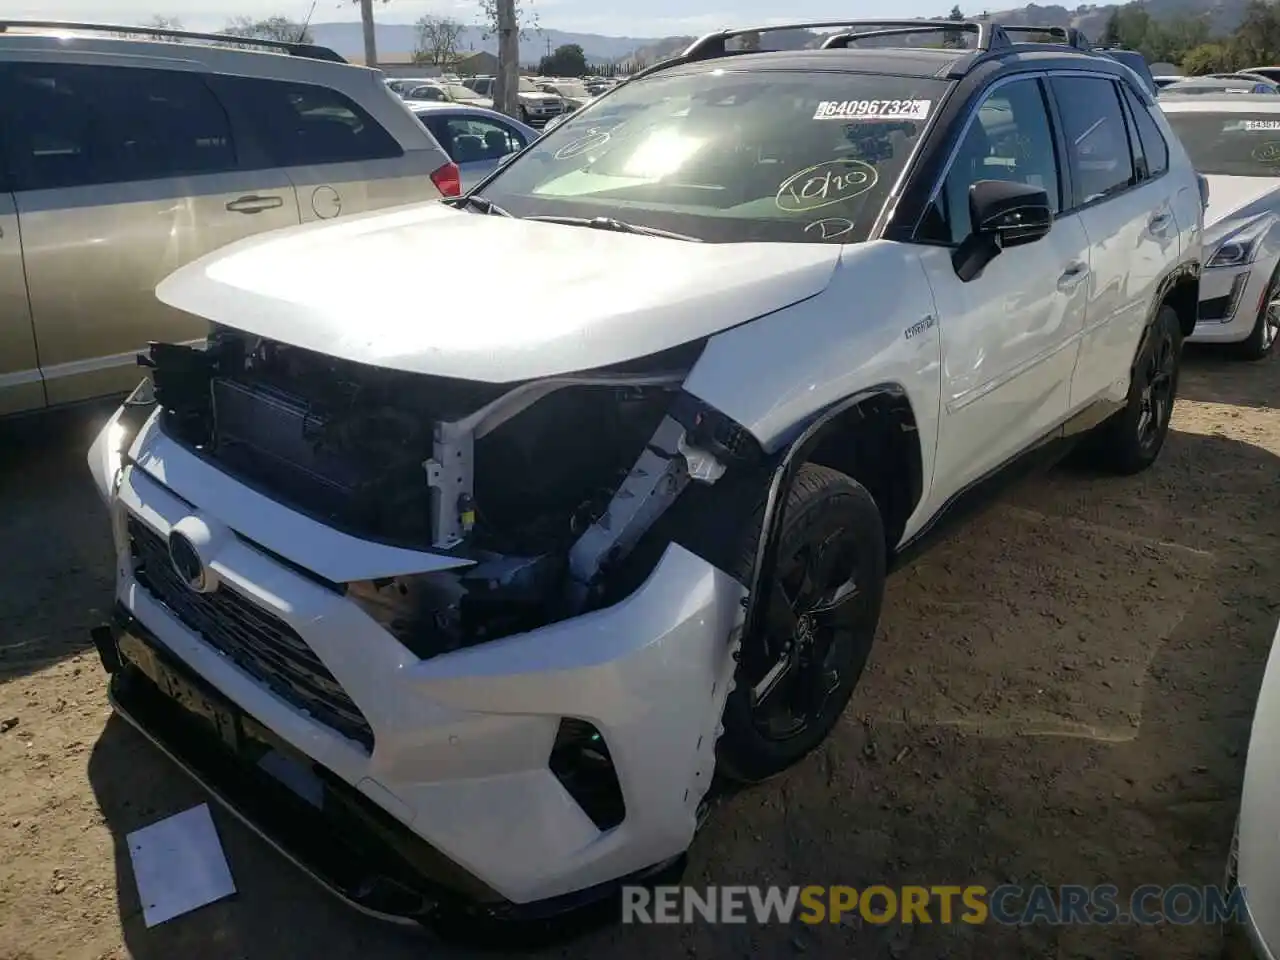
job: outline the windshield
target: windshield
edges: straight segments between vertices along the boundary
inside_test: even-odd
[[[541,92],[535,84],[531,80],[526,77],[520,77],[518,83],[518,92],[525,93],[537,93]]]
[[[660,75],[626,85],[581,110],[539,140],[482,189],[483,196],[517,216],[545,215],[611,218],[713,241],[856,242],[866,239],[887,196],[949,85],[942,80],[838,73],[740,73],[719,70],[693,75]]]
[[[1202,174],[1263,177],[1280,176],[1280,112],[1266,113],[1223,112],[1219,113],[1174,111],[1165,115],[1187,152],[1195,169]]]
[[[444,87],[449,97],[454,100],[467,100],[482,99],[479,94],[469,88],[459,84],[451,84]]]

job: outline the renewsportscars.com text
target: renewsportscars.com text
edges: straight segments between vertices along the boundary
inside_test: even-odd
[[[623,923],[836,923],[856,919],[873,924],[1000,924],[1004,925],[1181,924],[1239,922],[1244,916],[1244,889],[1225,890],[1216,886],[1140,886],[1124,897],[1115,885],[1005,886],[990,888],[978,885],[886,886],[801,886],[623,887],[622,914]]]

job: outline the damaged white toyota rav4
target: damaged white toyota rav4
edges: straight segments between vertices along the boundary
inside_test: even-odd
[[[118,561],[115,621],[94,632],[118,710],[279,848],[354,904],[384,916],[422,920],[450,906],[494,917],[542,916],[604,895],[684,855],[701,819],[713,777],[755,782],[793,765],[831,732],[870,654],[886,574],[964,495],[1049,441],[1082,434],[1100,465],[1131,473],[1154,462],[1167,432],[1183,338],[1196,322],[1202,202],[1194,172],[1153,102],[1125,66],[1065,44],[1016,43],[997,25],[949,22],[843,24],[821,50],[734,53],[719,33],[587,106],[457,202],[407,207],[244,240],[183,268],[158,287],[160,300],[212,323],[205,346],[151,345],[148,379],[95,441],[90,465],[110,509]],[[943,31],[968,38],[970,49],[856,46],[861,39]]]

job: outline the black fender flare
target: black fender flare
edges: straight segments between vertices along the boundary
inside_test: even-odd
[[[769,484],[747,597],[742,639],[744,645],[759,634],[767,612],[767,602],[762,587],[770,582],[775,571],[783,520],[783,507],[797,472],[825,435],[842,416],[868,400],[878,397],[890,397],[896,400],[908,400],[906,390],[900,384],[885,382],[861,390],[823,409],[782,452],[773,469]]]

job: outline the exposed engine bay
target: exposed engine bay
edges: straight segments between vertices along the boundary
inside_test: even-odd
[[[354,536],[458,557],[459,567],[441,572],[337,586],[420,657],[428,657],[572,616],[598,605],[604,581],[691,482],[716,483],[745,441],[680,389],[700,343],[621,367],[507,385],[451,380],[363,365],[218,327],[203,348],[153,343],[146,358],[166,432],[223,471],[283,504]]]

